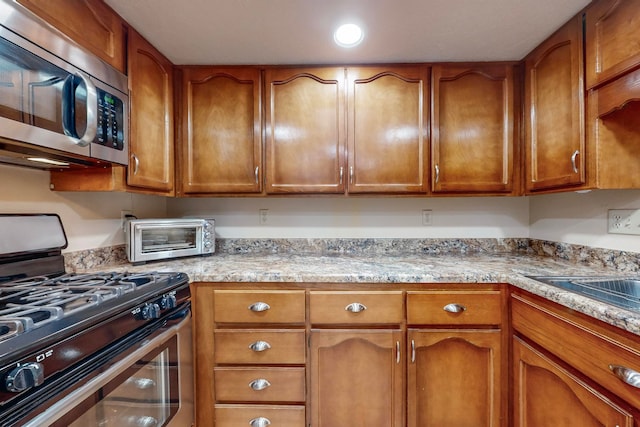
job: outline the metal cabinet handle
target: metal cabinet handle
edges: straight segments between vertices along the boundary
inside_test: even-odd
[[[438,183],[439,181],[440,170],[438,165],[436,163],[435,168],[435,183]]]
[[[629,385],[636,388],[640,388],[640,373],[632,369],[619,365],[610,364],[609,368],[613,373],[615,375],[624,382]]]
[[[577,167],[576,160],[577,156],[580,154],[579,150],[575,150],[571,157],[571,161],[573,170],[573,172],[577,174],[579,172]]]
[[[271,384],[268,380],[264,379],[258,379],[251,381],[249,384],[250,388],[256,391],[264,390],[265,389],[272,385]]]
[[[271,349],[271,345],[267,342],[265,341],[259,340],[249,345],[250,349],[256,352],[262,352]]]
[[[342,165],[339,169],[339,184],[342,185],[343,183],[343,175],[344,171]]]
[[[415,363],[415,355],[416,357],[415,348],[415,340],[411,340],[411,363]]]
[[[450,303],[452,304],[448,304],[443,307],[443,310],[450,313],[460,313],[466,310],[466,307],[462,305],[455,303]]]
[[[354,170],[353,166],[350,166],[349,171],[349,179],[350,184],[353,184],[354,174]]]
[[[368,308],[364,305],[360,303],[356,302],[348,304],[345,308],[345,310],[354,313],[358,313],[363,311],[367,309]]]
[[[132,154],[132,158],[134,163],[134,167],[133,174],[136,175],[137,175],[139,168],[139,158],[134,154]]]
[[[257,418],[251,419],[249,423],[251,427],[264,427],[268,426],[272,423],[271,422],[268,418],[264,417],[259,417]]]
[[[263,312],[268,310],[271,308],[268,303],[262,302],[255,302],[248,307],[248,309],[254,312]]]
[[[259,184],[259,166],[256,166],[254,174],[255,174],[255,183],[258,184]]]
[[[400,343],[398,340],[396,343],[396,364],[400,364],[401,354]]]

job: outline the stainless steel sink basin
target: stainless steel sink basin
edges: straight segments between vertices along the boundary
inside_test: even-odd
[[[593,298],[606,303],[626,309],[636,311],[640,311],[640,278],[587,277],[571,276],[528,276],[529,278],[570,291]]]

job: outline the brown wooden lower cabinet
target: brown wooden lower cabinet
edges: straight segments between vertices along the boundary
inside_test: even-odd
[[[271,425],[281,427],[305,427],[305,408],[301,405],[290,406],[284,405],[248,405],[244,404],[230,405],[219,404],[215,408],[216,418],[215,427],[234,427],[245,426],[254,427]]]
[[[408,333],[409,348],[408,377],[408,427],[437,426],[441,427],[468,426],[500,427],[504,423],[502,409],[506,402],[502,402],[502,335],[500,330],[440,330],[410,329]]]

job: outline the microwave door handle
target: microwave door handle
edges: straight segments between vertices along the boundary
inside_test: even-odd
[[[63,119],[63,129],[66,134],[76,139],[75,143],[79,146],[84,147],[88,145],[95,139],[97,132],[97,89],[88,76],[79,72],[75,75],[71,75],[66,78],[63,87],[62,105]],[[75,122],[76,113],[75,108],[75,90],[80,83],[78,79],[85,84],[87,94],[86,103],[87,107],[86,116],[86,129],[84,135],[80,136],[78,135]]]

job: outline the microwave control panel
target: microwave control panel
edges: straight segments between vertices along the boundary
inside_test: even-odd
[[[120,151],[124,150],[124,104],[119,98],[97,87],[98,101],[98,115],[97,119],[98,125],[96,139],[94,142]]]

